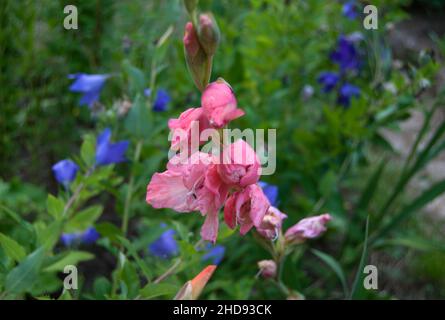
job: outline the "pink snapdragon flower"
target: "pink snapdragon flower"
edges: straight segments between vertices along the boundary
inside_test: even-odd
[[[218,171],[223,181],[229,185],[242,188],[258,182],[261,172],[261,167],[259,159],[257,155],[250,145],[243,140],[241,139],[223,148],[222,163],[218,168]]]
[[[172,137],[171,138],[171,149],[176,150],[184,150],[184,148],[192,148],[192,138],[200,142],[196,142],[196,146],[193,147],[197,149],[200,144],[205,141],[200,141],[200,135],[202,131],[210,127],[209,122],[203,113],[203,108],[189,108],[180,115],[178,119],[171,119],[168,121],[168,125],[171,130]],[[194,136],[194,132],[196,133],[196,137]],[[190,155],[193,152],[189,152]]]
[[[263,219],[260,225],[256,229],[260,235],[268,239],[272,240],[277,238],[282,226],[282,221],[287,218],[287,215],[283,213],[275,207],[270,206]]]
[[[196,152],[186,159],[181,159],[179,155],[172,158],[167,165],[167,170],[161,173],[155,173],[147,187],[146,202],[156,208],[169,208],[179,212],[183,212],[200,211],[202,215],[207,216],[201,231],[201,235],[203,239],[215,242],[218,230],[218,212],[227,197],[228,192],[228,188],[220,179],[214,163],[215,158],[209,154],[200,152]]]
[[[201,106],[210,123],[211,126],[215,128],[221,128],[231,121],[244,115],[244,111],[237,108],[237,102],[234,94],[231,88],[223,79],[219,78],[218,80],[208,85],[205,89],[201,97]]]
[[[323,214],[321,215],[315,216],[303,219],[293,226],[286,231],[285,236],[286,242],[296,244],[301,243],[308,239],[316,238],[327,230],[326,225],[331,219],[330,214]]]
[[[226,202],[224,210],[224,218],[227,225],[232,229],[236,227],[236,225],[240,225],[240,233],[244,235],[254,226],[259,227],[270,205],[260,186],[253,184],[248,186],[244,189],[236,192],[229,196]]]

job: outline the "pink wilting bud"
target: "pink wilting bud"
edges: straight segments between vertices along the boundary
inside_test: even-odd
[[[199,40],[204,50],[209,57],[214,55],[219,44],[220,38],[220,32],[216,22],[211,13],[200,14],[199,21]]]
[[[296,244],[304,242],[307,239],[311,239],[317,237],[323,233],[327,230],[326,226],[327,222],[331,220],[331,216],[328,214],[321,214],[323,215],[315,216],[303,219],[293,226],[286,231],[285,236],[286,242]]]
[[[202,91],[208,83],[208,77],[207,68],[208,58],[206,53],[199,42],[197,33],[192,23],[193,22],[188,22],[185,27],[185,33],[183,39],[184,48],[186,61],[188,67],[196,86]]]
[[[259,234],[266,238],[271,240],[276,239],[280,231],[282,226],[282,221],[288,216],[283,213],[275,207],[270,206],[261,223],[259,227],[256,228]]]
[[[225,183],[231,186],[245,187],[251,184],[255,184],[259,179],[261,171],[261,167],[259,159],[255,152],[248,143],[241,139],[229,145],[224,147],[222,159],[222,164],[218,166],[218,172]]]
[[[277,271],[277,267],[276,263],[272,260],[263,260],[258,262],[258,266],[260,270],[260,274],[265,278],[274,278],[276,275]]]
[[[248,186],[243,190],[236,192],[229,196],[225,204],[224,211],[224,218],[227,225],[232,229],[236,227],[236,225],[240,225],[240,233],[244,235],[254,226],[259,227],[270,205],[260,186],[253,184]]]
[[[223,128],[228,122],[244,115],[244,111],[237,108],[237,102],[234,94],[230,86],[221,77],[218,80],[208,85],[205,89],[201,97],[201,106],[204,110],[204,112],[210,122],[210,125],[216,128]]]

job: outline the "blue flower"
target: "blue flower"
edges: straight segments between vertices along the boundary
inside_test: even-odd
[[[76,243],[89,244],[95,243],[100,237],[100,235],[94,227],[89,227],[89,228],[82,232],[70,233],[65,233],[61,235],[61,242],[66,246],[70,246]]]
[[[169,102],[170,102],[171,98],[167,91],[162,89],[159,89],[157,92],[156,99],[153,106],[153,110],[159,112],[165,111]]]
[[[174,229],[168,229],[156,240],[149,245],[149,249],[152,254],[158,257],[163,258],[170,258],[178,253],[178,245],[174,237],[175,233]]]
[[[346,83],[340,88],[339,93],[339,95],[337,100],[338,104],[342,105],[349,108],[350,104],[351,98],[360,96],[360,89],[352,84]]]
[[[162,89],[158,89],[157,91],[156,98],[153,105],[153,111],[160,112],[166,111],[168,103],[172,100],[169,94],[166,90]],[[148,98],[151,94],[151,89],[147,88],[145,89],[144,90],[144,95]]]
[[[81,236],[81,242],[87,244],[91,244],[97,241],[100,237],[100,235],[94,227],[89,227]]]
[[[58,162],[52,166],[52,170],[55,177],[58,182],[66,186],[74,180],[79,169],[78,165],[71,160],[70,159],[66,159]]]
[[[260,180],[258,184],[259,184],[270,203],[274,207],[278,205],[278,187],[275,185],[269,184],[265,182],[261,181]]]
[[[313,95],[314,93],[314,89],[311,85],[305,84],[302,90],[302,96],[305,101],[309,100]]]
[[[66,246],[70,246],[79,239],[78,234],[74,233],[65,233],[61,235],[61,242]]]
[[[225,251],[225,247],[221,245],[211,246],[210,243],[207,247],[207,252],[206,254],[202,256],[202,261],[207,261],[211,260],[213,264],[217,265],[221,262],[224,257]]]
[[[76,79],[71,85],[69,89],[73,92],[77,92],[84,93],[79,102],[80,106],[87,105],[90,107],[97,101],[99,100],[99,97],[106,80],[110,75],[77,73],[69,75],[69,79]]]
[[[127,160],[125,156],[125,153],[129,145],[129,141],[122,141],[115,143],[110,143],[111,133],[111,128],[107,128],[98,136],[96,146],[96,165],[105,165],[123,162]]]
[[[148,97],[151,95],[151,89],[150,88],[146,88],[145,90],[144,88],[144,94],[147,98]]]
[[[327,93],[331,91],[337,84],[340,78],[338,74],[334,72],[325,71],[320,73],[317,79],[318,82],[323,85],[323,92]]]
[[[343,15],[351,20],[354,20],[357,16],[359,14],[357,14],[355,1],[348,1],[343,5],[342,10]]]
[[[333,62],[339,65],[342,72],[349,70],[358,70],[360,63],[358,51],[356,49],[353,42],[343,35],[339,37],[337,44],[337,48],[331,53],[330,57]]]

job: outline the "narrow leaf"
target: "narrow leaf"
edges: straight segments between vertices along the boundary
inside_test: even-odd
[[[341,285],[342,285],[345,296],[346,298],[348,295],[348,291],[346,277],[343,270],[341,266],[337,261],[336,259],[329,255],[315,249],[311,249],[312,253],[315,255],[327,265],[332,269],[340,281]]]
[[[356,294],[361,283],[361,280],[363,276],[363,271],[365,263],[367,259],[368,251],[368,244],[369,222],[369,215],[366,220],[365,235],[362,253],[358,269],[357,270],[353,286],[350,292],[350,299],[352,299],[356,298]]]
[[[31,289],[33,284],[36,280],[42,264],[44,258],[45,252],[44,247],[40,247],[25,258],[22,262],[9,272],[6,278],[5,285],[5,291],[9,293],[21,294]]]
[[[26,255],[26,252],[24,248],[17,242],[13,239],[9,237],[2,233],[0,233],[0,244],[5,252],[5,254],[13,260],[17,262],[21,262]]]

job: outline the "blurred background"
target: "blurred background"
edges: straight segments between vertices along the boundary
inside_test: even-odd
[[[342,299],[356,276],[363,250],[366,219],[369,215],[367,264],[376,265],[379,271],[379,290],[359,290],[357,298],[384,299],[420,299],[445,298],[445,202],[444,107],[445,0],[417,0],[371,1],[378,9],[378,30],[364,30],[362,8],[370,1],[266,0],[232,1],[201,0],[199,10],[212,12],[221,30],[221,42],[214,59],[212,79],[222,76],[234,88],[239,105],[247,113],[231,127],[277,129],[277,169],[274,175],[262,178],[265,182],[278,186],[278,207],[289,216],[286,227],[309,215],[330,212],[333,218],[326,235],[290,255],[284,268],[284,280],[308,298]],[[127,66],[131,65],[143,74],[148,88],[152,74],[156,72],[156,89],[165,91],[169,97],[164,112],[153,112],[152,136],[145,140],[138,165],[134,169],[129,162],[115,168],[123,188],[110,188],[88,200],[90,204],[100,203],[106,209],[96,223],[119,224],[130,170],[137,176],[131,209],[128,240],[140,244],[141,256],[149,255],[145,246],[159,234],[154,231],[160,223],[166,223],[177,231],[183,260],[192,259],[180,230],[191,230],[196,241],[201,220],[197,215],[179,215],[167,210],[154,210],[145,204],[145,187],[154,172],[164,170],[169,145],[166,122],[190,106],[199,106],[200,94],[193,84],[185,63],[182,40],[187,14],[181,1],[132,0],[58,1],[5,0],[0,2],[0,232],[16,239],[28,251],[34,247],[7,212],[12,211],[32,225],[48,223],[47,193],[56,194],[61,190],[50,169],[58,160],[76,155],[85,136],[107,126],[113,126],[114,140],[134,138],[125,129],[118,111],[134,102]],[[255,278],[257,261],[268,257],[251,235],[242,237],[223,232],[217,243],[224,246],[225,254],[217,272],[205,292],[205,298],[251,299],[286,298],[279,290]],[[117,259],[103,242],[83,248],[94,253],[94,258],[80,264],[85,289],[78,298],[104,298]],[[112,75],[104,86],[98,103],[91,108],[79,105],[79,94],[69,91],[72,80],[67,75],[81,73]],[[78,7],[78,30],[65,30],[63,9],[68,3]],[[41,291],[34,289],[33,296],[60,292],[56,274],[38,280],[48,286]],[[326,71],[339,75],[341,84],[330,90]],[[160,38],[171,26],[172,34],[161,50],[156,49]],[[154,261],[153,270],[170,265],[168,261]],[[12,265],[4,264],[0,282]],[[178,283],[190,277],[186,270],[184,276],[178,275]],[[200,267],[191,267],[191,276]],[[54,250],[63,250],[59,243]]]

